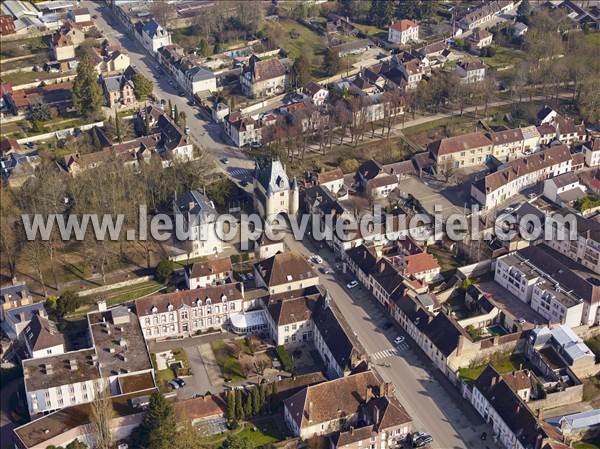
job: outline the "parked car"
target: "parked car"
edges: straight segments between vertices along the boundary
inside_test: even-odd
[[[399,336],[395,338],[394,343],[398,345],[404,342],[405,338],[404,336]]]
[[[529,199],[533,199],[537,197],[538,196],[536,192],[531,192],[527,194],[527,198]]]
[[[433,438],[428,434],[424,432],[416,432],[413,436],[412,441],[413,439],[413,446],[418,448],[430,443],[433,441]]]
[[[311,255],[311,261],[317,264],[319,264],[323,262],[323,261],[321,257],[317,255],[313,255],[312,257]]]
[[[222,158],[219,160],[224,164],[226,165],[229,164],[229,159],[226,157]]]
[[[168,383],[169,386],[174,390],[176,390],[180,388],[180,387],[179,383],[174,380],[170,380]]]
[[[353,289],[359,285],[358,281],[354,280],[353,280],[346,284],[346,287],[349,289]]]
[[[184,387],[186,384],[186,382],[181,378],[177,378],[173,380],[181,387]]]
[[[333,274],[333,271],[330,269],[324,267],[320,267],[319,270],[322,274]]]

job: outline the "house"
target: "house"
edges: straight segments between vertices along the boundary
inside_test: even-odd
[[[326,188],[335,195],[336,195],[345,190],[344,183],[344,175],[341,169],[339,167],[336,169],[319,173],[317,176],[317,181],[319,186]]]
[[[528,30],[528,26],[525,24],[521,22],[515,22],[513,26],[513,35],[517,37],[521,37],[525,35],[526,34]]]
[[[32,297],[25,283],[18,283],[15,278],[12,285],[10,285],[0,288],[0,321],[6,320],[6,312],[11,309],[29,305],[33,303]]]
[[[141,22],[136,23],[135,27],[136,35],[146,50],[153,54],[157,52],[162,47],[171,44],[171,34],[164,28],[153,18],[145,23]]]
[[[85,39],[85,33],[77,25],[70,21],[67,21],[59,30],[57,33],[59,33],[65,36],[69,37],[74,46],[77,47],[83,43]]]
[[[405,62],[400,63],[398,67],[402,74],[403,74],[407,84],[405,89],[411,90],[416,89],[423,76],[423,68],[420,61],[417,59],[412,59]]]
[[[314,333],[313,329],[314,325],[312,318],[313,312],[317,307],[320,294],[309,296],[303,296],[292,298],[286,298],[269,300],[266,306],[268,320],[271,338],[277,346],[283,345],[288,346],[292,346],[304,345],[308,342],[312,342],[314,337]]]
[[[329,94],[329,91],[316,82],[311,81],[304,86],[303,90],[305,95],[307,95],[312,103],[317,106],[320,106],[324,104]]]
[[[388,28],[388,42],[404,45],[410,41],[419,41],[419,24],[411,20],[406,19],[402,19],[391,24]]]
[[[481,132],[474,132],[453,137],[444,138],[431,142],[426,146],[428,151],[435,161],[437,172],[441,171],[449,167],[457,168],[475,166],[484,164],[487,156],[493,152],[493,143],[487,135]]]
[[[319,277],[310,264],[301,256],[291,252],[279,253],[267,259],[254,263],[254,269],[255,283],[258,288],[262,287],[267,289],[270,294],[285,293],[283,292],[308,288],[319,284]]]
[[[224,258],[213,259],[202,262],[197,262],[184,266],[184,272],[186,283],[188,289],[203,288],[212,285],[220,284],[233,279],[233,268],[229,257],[222,257]]]
[[[288,70],[279,59],[275,58],[272,59],[262,60],[256,55],[252,55],[249,60],[248,64],[243,67],[240,77],[240,84],[244,95],[253,98],[266,97],[281,94],[286,90],[289,82],[289,77]]]
[[[161,340],[166,338],[183,337],[189,337],[209,330],[222,328],[230,323],[231,316],[244,311],[244,287],[242,283],[225,284],[209,286],[169,293],[152,295],[136,300],[136,307],[144,339],[150,340]]]
[[[43,302],[37,302],[39,303],[28,304],[7,309],[3,314],[3,317],[0,324],[1,324],[2,329],[11,340],[16,340],[22,337],[23,332],[37,313],[46,318],[46,313]]]
[[[44,310],[42,313],[34,313],[30,318],[29,322],[25,328],[24,341],[30,358],[36,359],[53,355],[62,354],[65,352],[65,340],[63,334],[57,329],[56,325],[53,321],[49,320]]]
[[[561,416],[558,423],[560,430],[565,437],[573,440],[573,441],[597,436],[600,432],[600,409],[597,409]]]
[[[410,417],[395,397],[392,384],[384,382],[375,372],[369,370],[307,387],[284,400],[284,420],[293,435],[305,440],[315,436],[330,436],[331,447],[364,447],[383,448],[397,445],[412,431],[412,421]]]
[[[285,167],[279,159],[263,163],[255,162],[254,198],[255,208],[264,218],[273,217],[278,214],[282,214],[293,215],[297,214],[299,207],[299,188],[295,178],[290,181],[288,178]]]
[[[51,46],[52,54],[55,60],[59,61],[68,60],[75,58],[75,46],[70,37],[67,33],[63,33],[60,29],[52,38],[51,42]]]
[[[585,186],[581,185],[577,176],[573,172],[570,172],[545,180],[543,188],[543,195],[551,201],[560,205],[566,205],[571,203],[578,199],[585,197]]]
[[[487,423],[492,425],[494,436],[505,449],[524,449],[541,447],[548,443],[552,443],[550,447],[557,447],[552,445],[557,440],[553,439],[554,434],[549,433],[547,429],[527,406],[521,397],[513,390],[508,382],[489,364],[480,375],[473,385],[470,402]]]
[[[529,187],[547,179],[572,171],[572,157],[567,145],[558,145],[522,158],[509,162],[496,171],[474,182],[471,186],[471,195],[482,207],[489,208],[494,207]]]
[[[187,92],[189,92],[193,95],[200,94],[205,95],[211,92],[217,91],[216,75],[211,71],[199,66],[194,66],[185,72],[185,76],[186,82],[185,87]]]
[[[263,124],[260,119],[256,119],[251,116],[244,116],[238,111],[227,114],[224,118],[224,127],[226,133],[237,147],[243,147],[249,145],[260,145],[262,142],[262,130]]]
[[[134,375],[140,375],[148,379],[144,384],[154,387],[151,362],[138,320],[136,315],[123,306],[107,309],[105,301],[99,301],[99,311],[87,314],[88,328],[93,347],[23,360],[22,365],[25,387],[25,395],[30,416],[92,402],[99,392],[106,389],[110,395],[118,395],[123,393],[123,384]],[[54,335],[57,344],[53,347],[60,348],[59,337]],[[33,319],[29,326],[34,325]],[[139,385],[136,381],[133,385]]]
[[[535,311],[552,323],[559,323],[574,327],[581,325],[584,309],[584,300],[576,292],[570,291],[557,284],[550,274],[544,272],[530,261],[524,258],[522,252],[516,252],[497,258],[494,278],[495,282],[505,288],[523,302],[527,304]]]
[[[456,68],[456,73],[460,79],[461,82],[466,84],[478,82],[483,81],[485,77],[486,66],[483,62],[479,60],[473,61],[464,61],[459,63]]]
[[[483,48],[491,45],[493,40],[493,35],[485,29],[481,29],[477,28],[473,32],[467,39],[470,51],[477,51]]]
[[[105,97],[106,103],[109,108],[117,108],[122,107],[129,108],[136,104],[135,87],[133,82],[123,75],[111,76],[101,77],[100,79]]]
[[[398,187],[398,178],[394,175],[383,175],[369,180],[366,184],[365,192],[368,197],[374,200],[378,200],[383,198],[387,198],[390,193]]]
[[[173,208],[175,216],[180,216],[184,224],[185,228],[177,231],[182,233],[187,232],[189,234],[184,241],[184,246],[187,257],[198,257],[209,256],[221,253],[224,248],[224,243],[217,235],[216,228],[217,212],[212,202],[206,196],[195,190],[187,192],[173,201]]]
[[[41,161],[40,157],[34,153],[26,154],[21,154],[16,152],[12,152],[5,156],[0,156],[0,178],[4,184],[14,188],[22,186],[26,181],[35,175],[35,168]]]
[[[85,22],[89,22],[92,20],[90,12],[89,12],[88,8],[76,8],[69,11],[68,14],[69,19],[76,23]]]
[[[69,82],[63,82],[61,83],[51,84],[34,88],[15,90],[5,96],[8,107],[15,116],[21,113],[28,113],[33,105],[37,105],[41,101],[49,106],[61,109],[65,109],[72,106],[72,97],[73,83]]]
[[[462,30],[469,31],[479,27],[483,27],[493,20],[495,16],[506,12],[514,8],[515,4],[512,0],[506,1],[499,0],[497,1],[492,1],[486,2],[473,9],[467,9],[467,12],[458,20],[458,24]]]
[[[536,124],[539,126],[546,124],[551,124],[559,114],[554,109],[547,105],[545,105],[537,114]]]
[[[600,138],[596,138],[591,141],[587,142],[583,145],[582,150],[585,156],[585,162],[586,166],[591,167],[595,167],[600,166]]]

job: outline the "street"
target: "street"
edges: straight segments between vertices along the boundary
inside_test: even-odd
[[[491,441],[482,442],[479,437],[483,431],[490,431],[483,421],[442,374],[435,369],[427,358],[407,335],[396,326],[383,331],[385,323],[394,321],[362,287],[350,291],[344,286],[350,278],[337,272],[334,276],[320,274],[320,283],[331,295],[352,330],[374,362],[372,365],[386,381],[391,381],[395,386],[399,400],[413,418],[416,429],[427,432],[433,436],[434,440],[432,447],[442,449],[482,449],[495,447]],[[296,241],[288,232],[285,242],[289,249],[306,257],[317,252],[323,259],[321,266],[332,269],[334,264],[333,252],[326,250],[317,250],[308,240]],[[394,348],[394,340],[399,335],[405,336],[405,343]]]
[[[90,9],[90,13],[96,15],[95,24],[111,43],[119,43],[128,52],[132,65],[154,84],[154,95],[166,101],[171,101],[173,107],[177,106],[178,111],[185,112],[190,133],[195,143],[213,156],[218,167],[229,175],[242,180],[232,172],[238,170],[253,170],[254,162],[247,157],[243,151],[231,145],[219,124],[204,119],[200,112],[199,107],[188,104],[189,98],[178,94],[179,89],[167,74],[159,66],[158,62],[136,41],[129,36],[126,29],[122,26],[104,3],[85,0],[81,5]],[[226,157],[230,163],[224,164],[220,161]]]

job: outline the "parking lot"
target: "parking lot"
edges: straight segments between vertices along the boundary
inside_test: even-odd
[[[469,203],[469,199],[464,185],[452,186],[433,179],[409,178],[401,181],[399,188],[403,195],[410,194],[420,201],[421,205],[429,212],[433,214],[435,205],[442,205],[442,213],[444,220],[453,214],[463,214],[465,205]]]

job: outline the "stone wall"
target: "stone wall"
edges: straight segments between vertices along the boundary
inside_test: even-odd
[[[535,412],[538,410],[547,410],[553,408],[567,405],[581,402],[583,399],[583,384],[579,384],[568,388],[563,391],[549,394],[545,399],[536,400],[528,402],[527,405]]]

